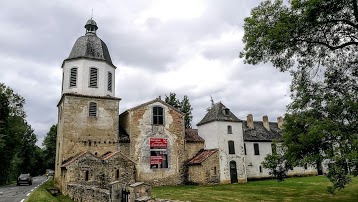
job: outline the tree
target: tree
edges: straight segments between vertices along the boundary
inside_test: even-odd
[[[26,114],[23,108],[25,103],[25,99],[4,84],[0,82],[0,119],[1,123],[0,144],[0,155],[2,159],[0,166],[0,184],[4,184],[9,183],[17,177],[20,172],[29,172],[33,173],[36,169],[35,169],[38,156],[36,152],[36,146],[35,144],[37,140],[36,136],[30,126],[25,120]]]
[[[191,106],[188,96],[185,95],[183,99],[180,103],[181,107],[180,109],[185,115],[184,120],[185,124],[185,128],[191,128],[192,126],[191,127],[191,122],[193,117],[191,111],[194,109]]]
[[[174,93],[170,93],[169,97],[167,96],[166,95],[165,102],[179,110],[185,114],[184,120],[185,126],[185,128],[191,128],[192,114],[193,113],[191,113],[193,109],[191,106],[189,99],[187,95],[184,95],[183,99],[182,101],[178,101],[180,100],[176,98],[176,94]]]
[[[57,129],[57,125],[52,125],[49,131],[44,139],[43,145],[44,147],[43,151],[44,153],[44,159],[46,168],[49,168],[54,170],[55,166],[56,148]]]
[[[286,147],[285,160],[295,165],[305,163],[318,166],[324,161],[328,162],[328,177],[334,185],[328,189],[332,191],[343,188],[350,180],[348,173],[358,175],[358,127],[357,123],[358,109],[358,62],[356,54],[358,50],[358,8],[357,0],[293,0],[286,4],[279,0],[273,2],[265,1],[251,11],[251,16],[245,19],[244,29],[245,33],[243,39],[245,46],[240,55],[246,63],[253,64],[271,62],[274,67],[284,71],[290,71],[293,76],[291,87],[291,93],[292,103],[288,106],[284,127],[284,146]]]
[[[167,103],[179,110],[180,110],[181,106],[181,104],[179,100],[179,99],[176,98],[176,94],[175,93],[171,93],[170,91],[169,97],[165,95],[166,96],[165,101]]]

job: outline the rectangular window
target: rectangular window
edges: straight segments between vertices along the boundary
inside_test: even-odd
[[[244,155],[247,155],[246,148],[246,143],[244,143]]]
[[[157,168],[168,168],[168,156],[167,147],[168,143],[166,138],[150,138],[150,168],[154,169]]]
[[[75,87],[77,84],[77,68],[71,68],[70,75],[70,87]]]
[[[229,150],[229,154],[235,154],[235,152],[234,141],[229,141],[228,144]]]
[[[92,117],[96,117],[97,113],[97,104],[95,102],[91,102],[90,104],[89,102],[89,116]]]
[[[153,124],[156,125],[163,125],[164,120],[163,116],[163,112],[164,112],[162,107],[153,107]]]
[[[260,155],[259,150],[259,144],[258,143],[254,143],[254,154],[256,155]]]
[[[97,88],[98,76],[98,69],[96,68],[90,68],[90,74],[89,87],[96,88]]]
[[[272,153],[273,154],[277,154],[276,144],[272,143],[271,145]]]
[[[108,72],[108,91],[112,92],[112,73],[110,72]]]
[[[232,126],[230,124],[228,127],[227,125],[227,130],[228,134],[232,134]]]

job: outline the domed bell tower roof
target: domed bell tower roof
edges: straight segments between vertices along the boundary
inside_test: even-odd
[[[98,28],[97,24],[92,18],[87,21],[87,22],[85,26],[84,26],[86,30],[86,34],[85,35],[78,38],[75,43],[68,58],[65,60],[75,59],[86,58],[98,60],[102,60],[107,62],[111,65],[114,66],[111,59],[107,46],[96,34],[96,32]]]

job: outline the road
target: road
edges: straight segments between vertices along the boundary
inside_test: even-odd
[[[37,177],[33,177],[33,184],[28,186],[28,185],[15,186],[17,185],[15,184],[3,186],[0,186],[0,202],[22,202],[37,188],[44,182],[47,180],[47,176],[39,176]]]

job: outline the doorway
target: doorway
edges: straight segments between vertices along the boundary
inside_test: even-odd
[[[238,182],[237,175],[237,171],[236,162],[234,161],[230,161],[230,173],[231,183],[236,183]]]

